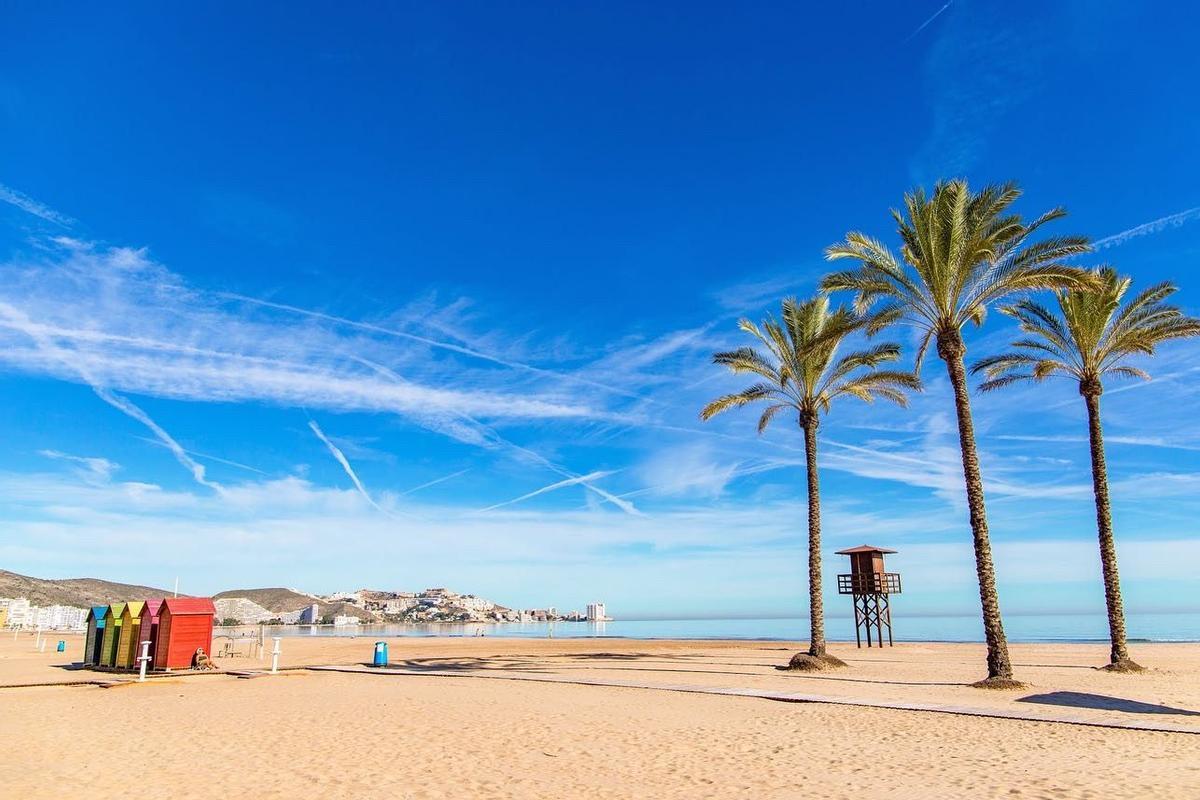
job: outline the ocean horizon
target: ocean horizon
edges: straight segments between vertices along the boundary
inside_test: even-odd
[[[721,639],[775,641],[807,640],[808,616],[778,618],[636,619],[589,622],[461,623],[269,626],[270,635],[286,637],[307,636],[448,637],[542,638]],[[1005,616],[1005,630],[1010,643],[1102,643],[1108,641],[1107,617],[1101,613],[1024,614]],[[893,620],[894,642],[983,642],[983,630],[979,614],[895,616]],[[1200,642],[1200,613],[1192,612],[1127,614],[1127,627],[1130,643]],[[855,641],[853,619],[848,617],[828,617],[825,630],[829,641]],[[258,630],[257,625],[217,629],[217,635],[238,637]]]

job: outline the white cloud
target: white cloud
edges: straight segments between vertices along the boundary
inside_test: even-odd
[[[398,348],[393,337],[343,333],[325,324],[303,324],[284,318],[234,314],[148,258],[144,250],[96,247],[61,238],[51,258],[34,264],[8,264],[0,278],[0,298],[12,312],[0,322],[0,365],[72,381],[87,373],[97,385],[130,392],[200,402],[253,401],[345,411],[393,412],[419,421],[432,413],[514,420],[551,419],[622,419],[622,415],[577,399],[566,381],[527,383],[508,374],[423,358],[424,342]],[[391,365],[407,374],[404,384],[382,379],[357,365],[356,356]]]
[[[701,497],[718,498],[738,470],[738,462],[720,457],[709,443],[695,443],[660,449],[652,454],[637,470],[638,476],[647,487],[641,493],[669,497]]]
[[[119,469],[119,465],[107,459],[99,457],[81,457],[53,450],[40,450],[39,454],[51,459],[69,462],[81,467],[78,473],[87,480],[105,483],[109,481],[114,473]]]

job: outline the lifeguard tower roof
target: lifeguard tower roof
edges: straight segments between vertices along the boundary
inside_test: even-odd
[[[836,554],[840,554],[849,555],[861,553],[876,553],[893,554],[898,552],[897,550],[863,544],[863,545],[836,551]]]

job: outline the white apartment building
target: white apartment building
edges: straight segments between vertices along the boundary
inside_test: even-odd
[[[418,604],[415,597],[401,597],[386,600],[382,602],[382,611],[386,614],[400,614]]]
[[[458,598],[456,604],[467,610],[478,611],[482,612],[492,610],[496,605],[490,601],[471,595],[465,595]]]
[[[46,607],[36,607],[36,615],[32,607],[30,616],[34,619],[27,625],[45,630],[71,630],[85,627],[88,610],[82,608],[59,605],[53,605]]]
[[[27,598],[0,598],[0,607],[7,611],[5,625],[13,627],[40,628],[44,630],[68,630],[82,628],[86,623],[87,609],[60,605],[42,607],[31,605]]]
[[[604,621],[608,619],[606,612],[606,607],[605,603],[599,602],[595,602],[587,604],[586,615],[587,621]]]
[[[7,625],[11,627],[21,627],[27,624],[30,614],[31,605],[27,598],[21,597],[8,599],[8,606]]]

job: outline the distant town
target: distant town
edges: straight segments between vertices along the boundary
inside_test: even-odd
[[[306,593],[296,589],[232,589],[214,596],[216,624],[224,626],[261,625],[329,625],[459,623],[590,622],[609,621],[605,604],[601,602],[588,603],[583,609],[561,612],[554,607],[519,609],[510,608],[472,594],[461,594],[446,588],[430,588],[419,592],[362,590],[320,595]],[[48,630],[79,630],[86,626],[89,606],[58,603],[36,605],[26,596],[0,597],[0,627]],[[37,581],[44,586],[54,585],[53,581]]]
[[[461,594],[446,588],[430,588],[419,592],[360,590],[322,595],[305,595],[297,590],[285,590],[295,596],[303,595],[312,601],[282,612],[278,602],[265,604],[254,596],[264,590],[250,590],[239,596],[234,592],[223,593],[215,599],[217,623],[227,626],[258,624],[330,624],[339,626],[376,623],[418,624],[433,623],[491,623],[608,621],[605,603],[588,603],[583,612],[576,610],[561,612],[554,607],[523,609],[513,609],[472,594]]]

